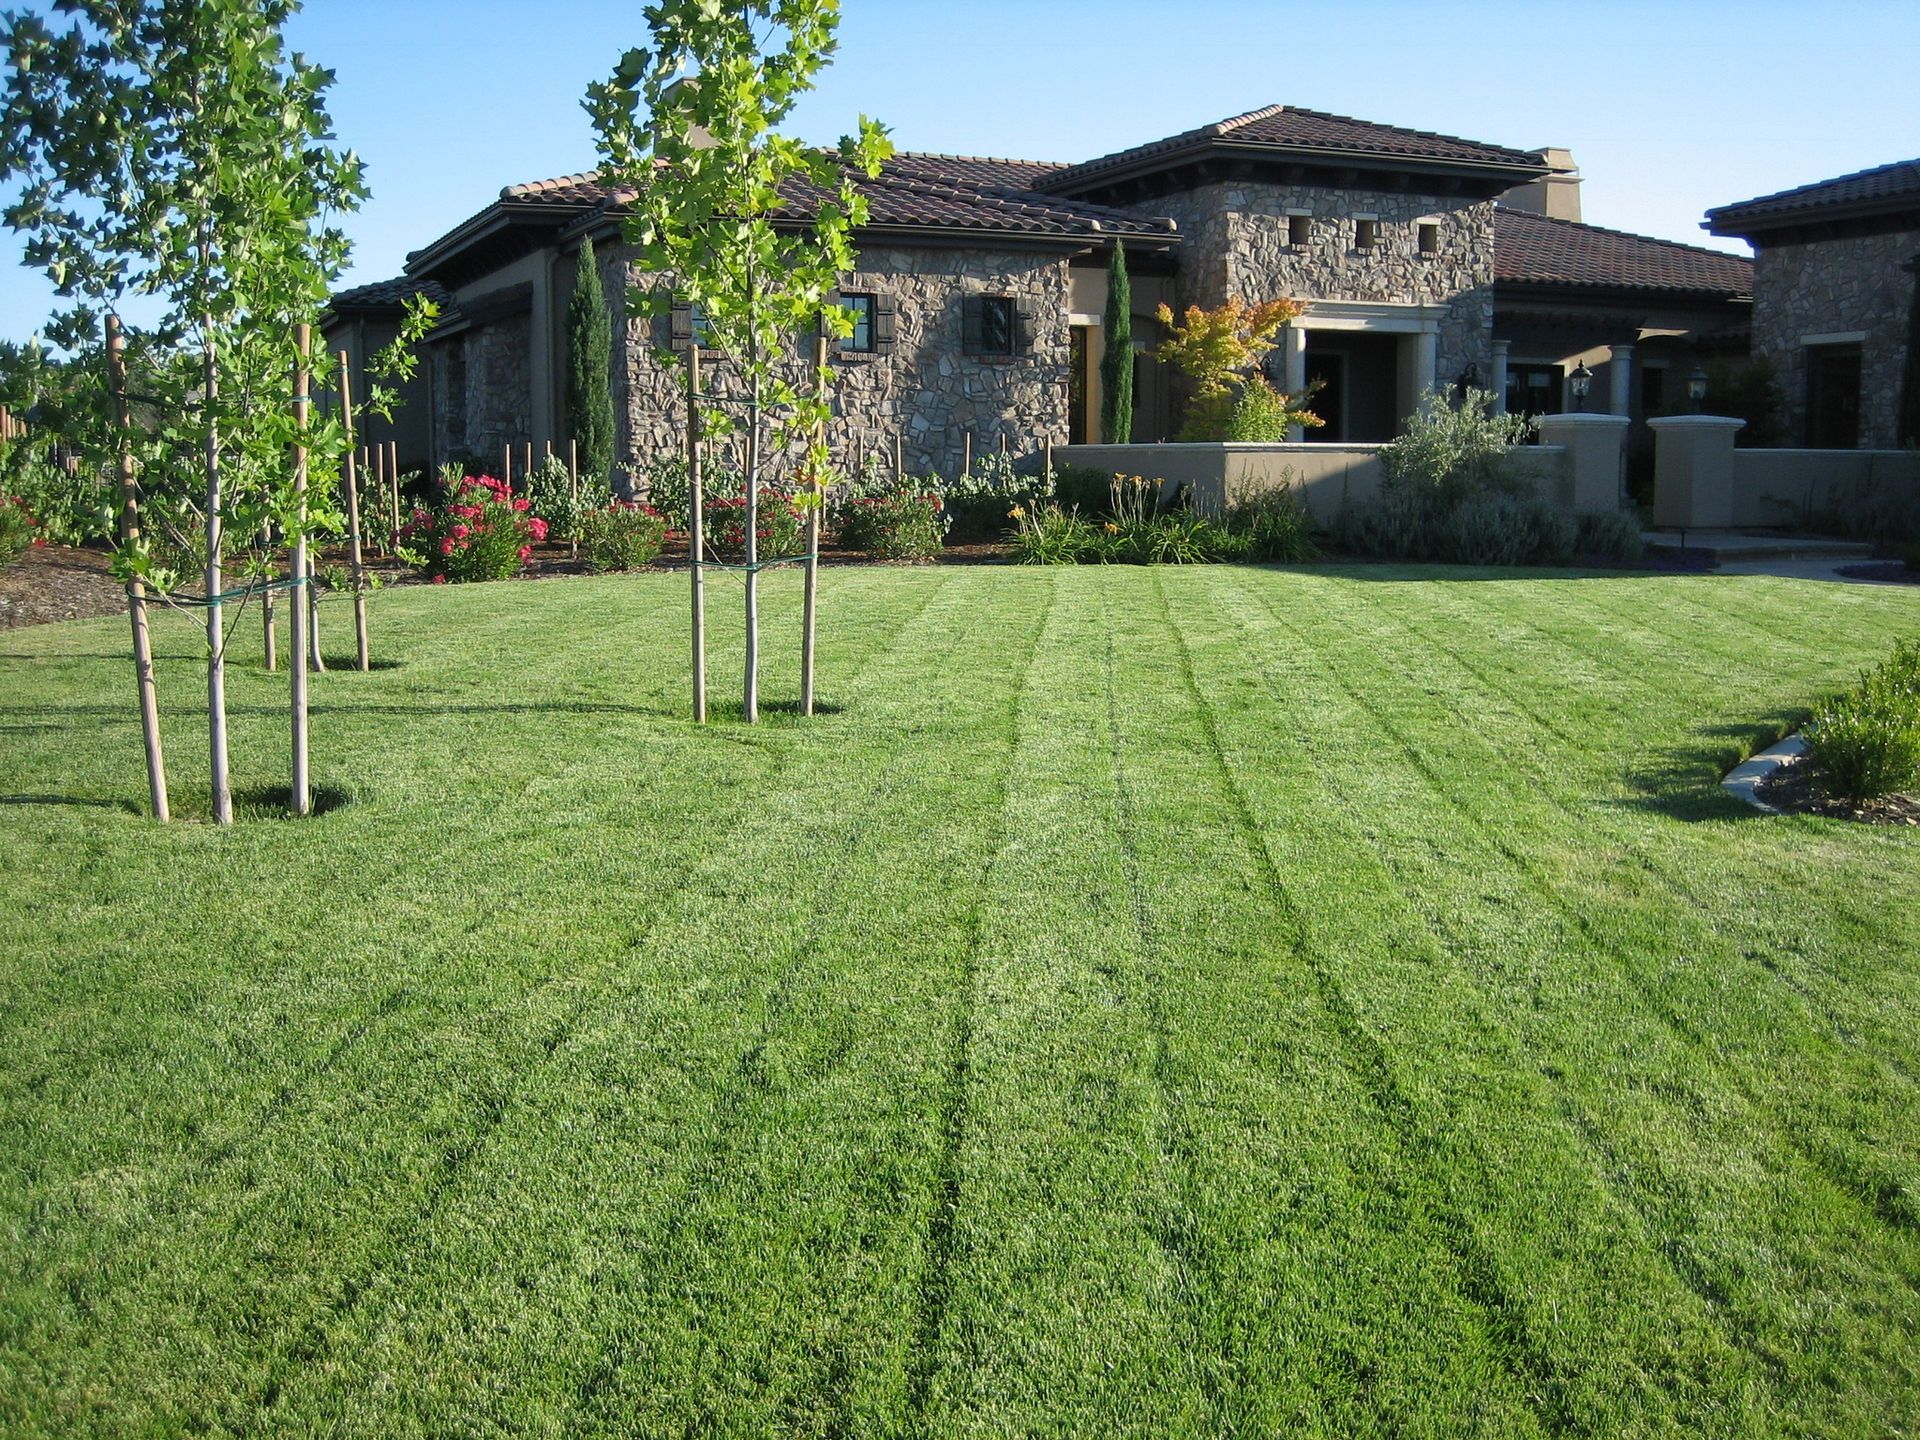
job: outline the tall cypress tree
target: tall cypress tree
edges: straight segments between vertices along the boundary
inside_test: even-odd
[[[614,413],[610,386],[611,330],[602,284],[591,239],[582,239],[575,285],[568,306],[568,368],[567,407],[570,430],[578,447],[581,472],[596,488],[610,482],[614,445]]]
[[[1103,321],[1105,349],[1101,365],[1102,394],[1099,432],[1101,443],[1116,444],[1130,443],[1132,427],[1134,356],[1132,347],[1130,286],[1122,243],[1116,240],[1109,270],[1108,292]]]

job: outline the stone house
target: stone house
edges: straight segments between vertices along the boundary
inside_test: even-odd
[[[1746,238],[1756,248],[1752,353],[1772,361],[1781,383],[1788,417],[1787,434],[1812,448],[1893,448],[1911,437],[1898,435],[1898,410],[1920,251],[1920,160],[1907,160],[1708,210],[1705,227],[1714,234]]]
[[[1307,303],[1271,360],[1274,382],[1291,391],[1317,381],[1315,440],[1390,439],[1426,389],[1479,384],[1538,408],[1561,408],[1560,384],[1580,354],[1602,346],[1620,404],[1638,407],[1646,391],[1624,384],[1632,345],[1745,329],[1746,261],[1579,224],[1576,173],[1562,151],[1525,151],[1277,105],[1076,165],[902,152],[862,186],[871,209],[840,297],[856,313],[856,336],[838,345],[837,440],[846,462],[899,447],[909,471],[955,473],[966,450],[1015,454],[1096,438],[1107,270],[1114,244],[1124,242],[1133,283],[1136,349],[1152,345],[1154,307],[1291,297]],[[505,446],[564,444],[564,313],[582,239],[592,236],[610,298],[641,282],[619,237],[620,198],[586,173],[507,187],[492,204],[409,257],[404,278],[336,295],[327,324],[328,342],[359,364],[391,332],[406,294],[426,289],[443,307],[394,431],[405,465],[465,459],[496,466]],[[680,374],[660,356],[690,342],[693,318],[678,306],[670,317],[616,324],[613,361],[618,467],[632,473],[677,444],[683,423]],[[1143,361],[1136,371],[1135,439],[1167,439],[1178,429],[1178,395],[1163,366]]]

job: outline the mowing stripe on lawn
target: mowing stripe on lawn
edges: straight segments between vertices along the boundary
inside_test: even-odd
[[[1758,1102],[1747,1092],[1738,1106],[1702,1106],[1700,1064],[1730,1080],[1725,1063],[1690,1036],[1615,943],[1595,935],[1503,833],[1513,829],[1520,792],[1503,795],[1500,832],[1450,787],[1398,729],[1379,699],[1356,688],[1331,650],[1322,649],[1335,684],[1358,715],[1398,749],[1418,785],[1443,803],[1438,813],[1408,803],[1414,826],[1407,836],[1383,836],[1378,848],[1411,897],[1431,887],[1422,877],[1443,854],[1452,863],[1471,858],[1483,886],[1502,891],[1501,871],[1510,871],[1522,890],[1489,896],[1496,908],[1471,901],[1431,920],[1461,956],[1507,957],[1495,971],[1500,983],[1480,987],[1544,1060],[1560,1037],[1537,1022],[1542,1010],[1515,1004],[1517,986],[1551,1007],[1556,989],[1593,1001],[1593,986],[1626,982],[1608,1008],[1617,1024],[1550,1067],[1555,1088],[1595,1120],[1585,1134],[1610,1134],[1608,1178],[1665,1233],[1684,1238],[1681,1252],[1774,1356],[1825,1354],[1838,1345],[1856,1350],[1847,1359],[1872,1368],[1872,1336],[1912,1308],[1911,1278],[1873,1295],[1859,1293],[1862,1278],[1913,1274],[1911,1237],[1878,1227],[1870,1208],[1850,1214],[1842,1203],[1866,1199],[1831,1178],[1793,1130],[1755,1126],[1747,1113]],[[1754,1224],[1789,1197],[1801,1219],[1793,1236],[1759,1239],[1705,1223],[1707,1215],[1746,1216]],[[1610,966],[1566,975],[1529,964],[1536,954],[1581,955],[1564,933],[1597,938]],[[1865,1318],[1835,1319],[1783,1310],[1782,1295],[1818,1286]],[[1269,617],[1311,645],[1311,636],[1261,598]],[[1419,709],[1415,687],[1387,678],[1411,714]],[[1521,901],[1528,890],[1551,902],[1552,913],[1536,914]],[[1593,1062],[1601,1060],[1616,1078],[1600,1084]],[[1750,1272],[1782,1267],[1778,1280],[1763,1280]],[[1445,823],[1449,811],[1467,824],[1463,835]],[[1718,1158],[1703,1166],[1702,1145]],[[1633,1023],[1642,1014],[1659,1028]]]
[[[1447,656],[1481,690],[1560,743],[1556,752],[1529,745],[1502,748],[1507,764],[1528,769],[1573,819],[1615,836],[1624,857],[1610,859],[1602,883],[1648,899],[1650,886],[1680,900],[1695,913],[1724,915],[1715,930],[1737,923],[1726,944],[1745,947],[1740,958],[1753,963],[1762,992],[1770,982],[1792,992],[1827,1034],[1849,1050],[1851,1059],[1884,1066],[1910,1085],[1920,1081],[1920,1050],[1913,1027],[1920,1019],[1910,973],[1888,964],[1879,975],[1886,982],[1870,989],[1856,957],[1860,945],[1873,944],[1888,958],[1911,955],[1902,927],[1882,921],[1869,936],[1856,926],[1843,938],[1850,968],[1837,971],[1831,942],[1811,921],[1811,908],[1782,902],[1781,889],[1801,884],[1812,868],[1791,863],[1805,844],[1804,832],[1781,826],[1777,857],[1733,878],[1740,893],[1729,894],[1725,876],[1717,876],[1715,891],[1705,891],[1655,843],[1662,832],[1648,823],[1629,824],[1627,815],[1589,790],[1574,792],[1588,803],[1576,807],[1564,792],[1578,773],[1567,765],[1591,737],[1560,716],[1575,712],[1577,693],[1534,670],[1532,687],[1521,687],[1447,638],[1453,622],[1466,620],[1456,592],[1437,594],[1423,613],[1448,622],[1448,628],[1423,626],[1395,607],[1393,617],[1422,645]],[[1920,895],[1901,896],[1901,886],[1913,891],[1920,868],[1909,865],[1876,877],[1887,913],[1920,911]],[[1634,671],[1627,677],[1649,697],[1634,713],[1650,713],[1671,687],[1671,677]],[[1783,951],[1788,960],[1818,959],[1822,983],[1815,983],[1780,961]],[[1871,1040],[1870,1052],[1859,1055],[1860,1039]],[[1637,735],[1638,726],[1621,726],[1624,735]]]

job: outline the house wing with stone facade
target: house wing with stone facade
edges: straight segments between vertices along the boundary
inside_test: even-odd
[[[1905,160],[1708,210],[1705,227],[1714,234],[1746,238],[1755,248],[1753,354],[1772,362],[1786,403],[1788,433],[1793,442],[1816,448],[1893,448],[1920,438],[1900,433],[1900,396],[1920,254],[1920,160]]]

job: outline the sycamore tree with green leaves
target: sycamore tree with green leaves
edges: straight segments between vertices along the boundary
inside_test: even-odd
[[[819,512],[829,464],[824,439],[831,374],[826,366],[794,364],[795,337],[850,333],[851,323],[832,299],[840,276],[854,265],[852,233],[868,216],[857,180],[876,176],[892,149],[882,126],[865,116],[835,150],[823,150],[777,132],[837,48],[838,0],[659,0],[645,9],[652,44],[626,52],[609,81],[591,86],[585,103],[599,137],[603,182],[630,197],[625,231],[637,269],[665,285],[629,284],[629,313],[654,317],[678,300],[699,317],[694,342],[726,368],[730,403],[708,402],[699,420],[707,434],[741,433],[745,459],[746,617],[745,717],[751,724],[758,715],[757,514],[765,459],[777,446],[805,445],[797,499]]]
[[[294,485],[296,445],[319,475],[336,470],[346,442],[337,417],[318,413],[300,427],[291,406],[299,326],[316,324],[349,253],[339,221],[367,196],[359,159],[336,145],[324,99],[333,76],[285,47],[282,31],[296,0],[63,0],[52,17],[19,10],[0,18],[10,65],[0,125],[0,178],[19,186],[4,221],[27,238],[27,259],[45,270],[66,303],[47,328],[48,339],[82,355],[102,348],[106,321],[132,295],[155,297],[160,317],[134,346],[149,356],[127,396],[143,423],[118,428],[113,444],[135,449],[147,530],[121,539],[118,574],[177,599],[182,570],[200,570],[205,621],[212,817],[232,821],[224,689],[225,640],[243,599],[270,573],[274,557],[262,546],[229,571],[228,536],[296,539],[339,526],[338,512],[320,490],[309,497]],[[421,333],[430,312],[417,307],[407,335]],[[405,375],[404,346],[388,358]]]

